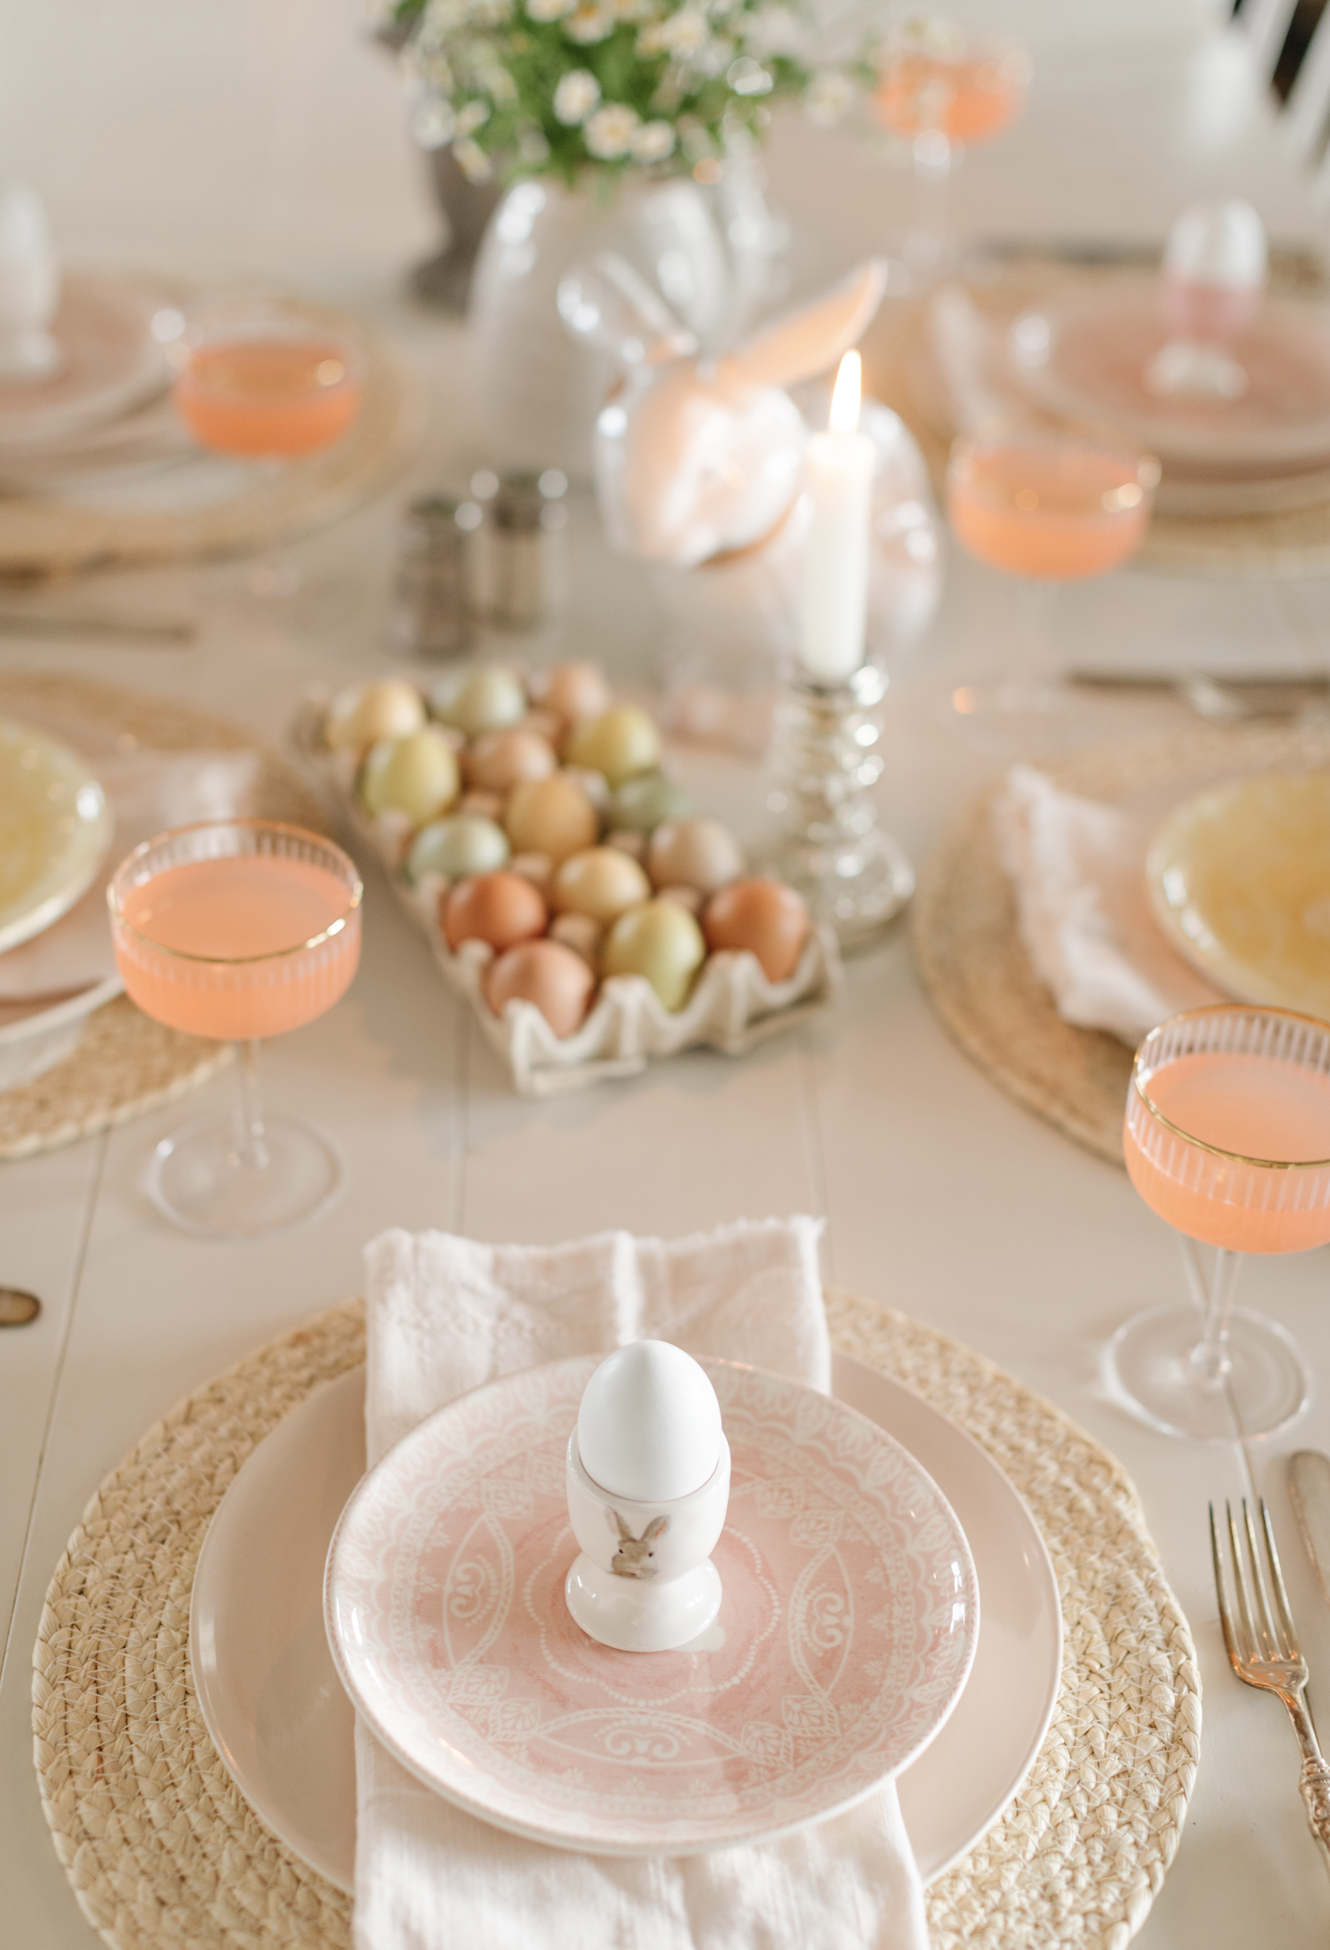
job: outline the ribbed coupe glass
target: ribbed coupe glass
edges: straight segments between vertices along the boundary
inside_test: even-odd
[[[1136,1190],[1180,1235],[1195,1304],[1142,1313],[1119,1330],[1106,1351],[1107,1373],[1114,1390],[1139,1417],[1168,1433],[1204,1440],[1256,1437],[1282,1429],[1307,1404],[1309,1373],[1291,1337],[1275,1321],[1231,1307],[1241,1255],[1303,1251],[1330,1241],[1330,1024],[1286,1010],[1224,1004],[1181,1014],[1151,1032],[1136,1054],[1126,1109],[1124,1143],[1127,1167]],[[1206,1282],[1197,1242],[1215,1248],[1213,1271]]]
[[[188,1230],[214,1235],[247,1235],[284,1227],[313,1214],[329,1201],[341,1180],[341,1160],[328,1137],[302,1120],[265,1117],[256,1080],[258,1040],[301,1027],[329,1009],[346,991],[356,971],[360,949],[362,884],[353,862],[336,846],[302,829],[268,821],[238,818],[199,822],[164,834],[139,846],[119,867],[108,889],[116,959],[129,996],[148,1016],[191,1035],[238,1042],[241,1095],[234,1117],[198,1121],[159,1143],[149,1170],[148,1191],[164,1214]]]

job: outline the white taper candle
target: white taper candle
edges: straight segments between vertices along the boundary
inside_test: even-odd
[[[846,353],[838,372],[827,432],[811,436],[806,449],[807,483],[812,502],[812,520],[807,537],[803,583],[799,662],[806,673],[824,684],[842,682],[864,663],[868,584],[872,481],[876,448],[870,437],[858,431],[862,363],[857,352]]]

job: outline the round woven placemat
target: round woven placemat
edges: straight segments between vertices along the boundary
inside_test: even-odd
[[[60,1858],[85,1916],[117,1950],[261,1950],[287,1945],[350,1946],[350,1901],[292,1855],[249,1810],[212,1747],[194,1696],[187,1651],[193,1569],[208,1521],[245,1458],[272,1427],[316,1387],[364,1359],[362,1307],[350,1302],[271,1344],[186,1399],[139,1443],[94,1496],[49,1586],[34,1655],[34,1753],[44,1807]],[[1168,1587],[1132,1487],[1113,1460],[1051,1407],[959,1343],[854,1297],[827,1297],[835,1344],[907,1384],[952,1417],[988,1450],[1029,1504],[1051,1551],[1064,1613],[1064,1667],[1055,1717],[1027,1782],[1002,1818],[968,1857],[927,1891],[934,1949],[1028,1950],[1061,1944],[1120,1950],[1143,1919],[1177,1845],[1198,1761],[1201,1692],[1189,1630]]]
[[[190,505],[188,466],[163,474],[149,506],[136,506],[127,494],[119,507],[107,492],[80,501],[72,488],[59,498],[51,494],[6,495],[0,538],[0,575],[28,577],[62,576],[90,570],[232,554],[271,546],[333,523],[374,496],[399,473],[413,449],[424,421],[415,386],[384,341],[325,307],[296,306],[315,322],[353,335],[362,359],[361,408],[350,430],[332,446],[270,472],[238,468],[234,493]]]
[[[916,964],[937,1013],[956,1041],[999,1086],[1030,1110],[1106,1160],[1122,1165],[1122,1123],[1133,1052],[1110,1033],[1076,1027],[1060,1018],[1050,993],[1034,972],[1019,936],[1014,891],[999,858],[990,815],[1001,785],[980,794],[949,829],[926,864],[913,905],[912,927]],[[1156,804],[1161,793],[1178,800],[1234,774],[1330,765],[1330,728],[1257,726],[1232,729],[1198,726],[1120,748],[1081,752],[1039,765],[1062,788],[1105,803]]]
[[[1231,516],[1193,515],[1156,507],[1137,560],[1141,564],[1183,573],[1235,577],[1301,576],[1330,569],[1330,499],[1308,505]],[[862,344],[865,385],[870,394],[898,412],[918,439],[936,488],[941,494],[950,446],[957,431],[948,397],[937,373],[928,333],[926,299],[883,307]],[[1096,281],[1109,287],[1128,268],[1138,278],[1143,265],[1159,258],[1130,259],[1129,265],[1067,261],[1034,252],[975,264],[961,280],[978,312],[1003,331],[1025,308],[1072,284],[1083,290]],[[1299,254],[1272,255],[1272,289],[1324,292],[1320,270]],[[1010,405],[1018,411],[1022,400],[1013,390]]]
[[[208,1080],[232,1059],[231,1047],[166,1028],[143,1014],[122,996],[91,1015],[79,1044],[68,1057],[35,1079],[0,1094],[0,1160],[22,1158],[78,1140],[171,1101]],[[0,713],[37,722],[80,744],[80,729],[101,742],[136,744],[151,750],[255,750],[259,760],[254,802],[256,813],[322,831],[327,823],[316,801],[289,766],[234,722],[174,699],[151,696],[105,682],[62,673],[17,670],[0,674]]]

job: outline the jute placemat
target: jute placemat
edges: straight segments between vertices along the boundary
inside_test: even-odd
[[[1309,504],[1230,516],[1190,514],[1156,507],[1137,561],[1143,565],[1191,574],[1239,577],[1300,576],[1330,569],[1330,497]],[[927,299],[884,306],[862,344],[867,392],[899,413],[919,441],[937,492],[941,495],[951,442],[958,431],[948,395],[938,375],[928,335]],[[1097,281],[1108,287],[1125,273],[1138,277],[1147,258],[1130,257],[1122,263],[1088,264],[1033,252],[999,261],[979,262],[965,271],[962,281],[978,312],[1004,331],[1021,311],[1073,283],[1082,289]],[[1324,284],[1307,260],[1296,254],[1282,261],[1272,258],[1272,289],[1324,292]],[[1019,397],[1013,392],[1011,406],[1019,408]]]
[[[992,805],[1001,785],[978,796],[947,831],[922,872],[912,911],[913,942],[918,970],[939,1017],[961,1047],[1000,1087],[1030,1110],[1106,1160],[1122,1165],[1122,1122],[1133,1053],[1114,1036],[1065,1023],[1032,967],[1019,937],[1014,891],[1001,864],[992,827]],[[1215,782],[1243,773],[1330,765],[1330,728],[1257,726],[1231,729],[1199,726],[1120,748],[1083,752],[1039,764],[1062,788],[1096,800],[1162,810]]]
[[[206,1733],[192,1686],[188,1649],[191,1580],[206,1525],[245,1458],[272,1427],[315,1388],[363,1359],[363,1310],[350,1302],[261,1350],[178,1405],[109,1476],[89,1505],[50,1583],[34,1655],[34,1754],[45,1811],[61,1861],[84,1914],[115,1950],[263,1950],[287,1944],[338,1950],[350,1944],[350,1902],[273,1838],[236,1791]],[[1115,1461],[1046,1403],[957,1342],[857,1298],[828,1296],[835,1344],[905,1383],[952,1417],[989,1451],[1027,1501],[1048,1543],[1061,1592],[1065,1662],[1055,1718],[1026,1785],[986,1839],[927,1892],[934,1950],[964,1945],[1006,1950],[1062,1945],[1120,1950],[1143,1919],[1176,1848],[1198,1760],[1201,1691],[1188,1627],[1169,1590],[1134,1491]]]
[[[327,307],[295,306],[315,323],[353,334],[362,362],[362,400],[357,418],[347,433],[332,446],[271,471],[237,467],[230,492],[203,497],[187,462],[117,495],[105,488],[93,494],[73,486],[60,494],[5,494],[0,532],[0,576],[43,578],[92,570],[232,554],[271,546],[329,525],[373,497],[400,472],[423,430],[424,409],[417,386],[383,339]]]
[[[232,1059],[231,1046],[181,1034],[150,1020],[123,996],[93,1013],[77,1046],[68,1057],[32,1081],[0,1093],[0,1160],[18,1159],[73,1142],[169,1102],[208,1080]],[[37,722],[74,742],[128,740],[151,750],[255,750],[259,760],[254,809],[260,815],[323,831],[327,823],[319,805],[288,764],[232,721],[189,704],[66,673],[19,670],[0,673],[0,713]]]

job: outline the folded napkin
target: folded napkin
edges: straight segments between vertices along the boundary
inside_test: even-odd
[[[245,751],[194,751],[165,753],[139,751],[102,757],[93,763],[116,821],[104,871],[68,913],[39,935],[0,956],[0,1004],[21,1004],[39,996],[91,987],[116,974],[106,901],[106,884],[120,862],[136,845],[164,830],[198,820],[245,814],[252,810],[257,769],[255,754]]]
[[[993,806],[993,824],[1003,864],[1014,884],[1021,940],[1039,977],[1052,992],[1059,1014],[1072,1024],[1109,1030],[1134,1048],[1153,1027],[1180,1011],[1230,999],[1211,986],[1170,945],[1153,917],[1145,885],[1145,861],[1152,828],[1122,810],[1060,791],[1047,776],[1030,766],[1017,765],[1009,772],[1004,790]]]
[[[355,1929],[358,1950],[682,1950],[925,1950],[927,1934],[920,1881],[891,1785],[849,1812],[780,1842],[683,1859],[591,1857],[549,1848],[502,1832],[456,1808],[415,1781],[358,1720],[356,1730],[358,1824]],[[831,1363],[817,1268],[817,1223],[798,1219],[737,1225],[672,1244],[614,1233],[549,1249],[487,1246],[438,1233],[388,1232],[368,1247],[367,1448],[371,1466],[404,1433],[454,1395],[496,1377],[550,1360],[611,1349],[644,1335],[672,1341],[698,1356],[741,1359],[826,1389]]]

